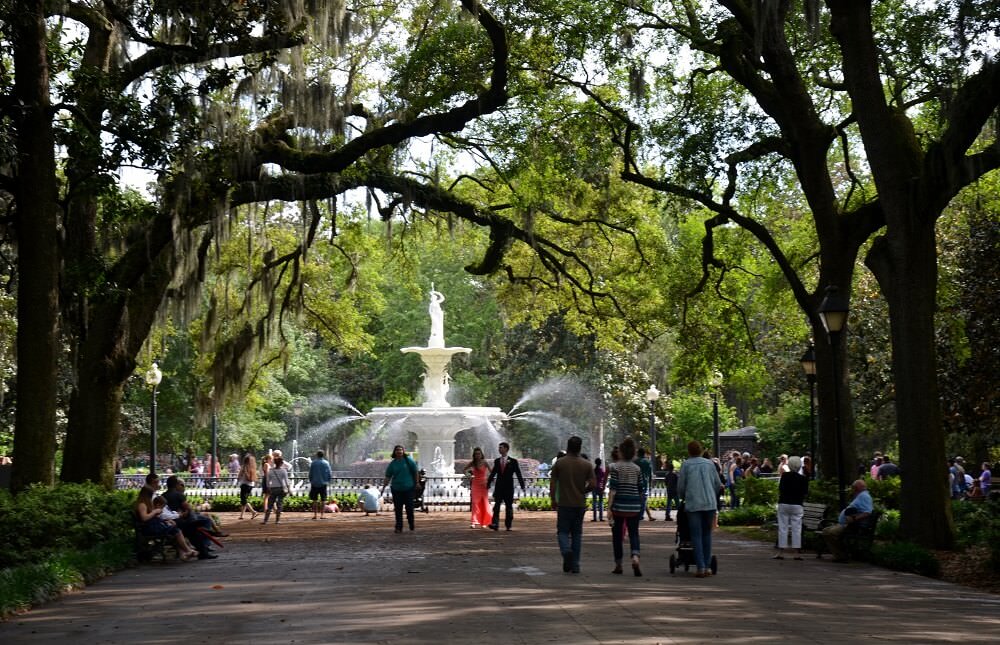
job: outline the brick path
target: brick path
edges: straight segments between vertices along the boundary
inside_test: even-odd
[[[839,565],[814,559],[773,561],[768,545],[716,535],[719,576],[701,580],[681,571],[671,576],[666,563],[674,548],[673,524],[660,521],[641,524],[643,578],[614,576],[608,525],[586,522],[581,575],[563,574],[555,542],[553,513],[518,513],[512,533],[469,529],[467,513],[419,514],[415,533],[393,534],[391,516],[337,515],[334,520],[312,521],[309,514],[286,513],[280,526],[237,521],[234,514],[221,514],[230,535],[217,561],[142,566],[117,573],[84,590],[0,624],[0,643],[248,643],[474,643],[677,643],[773,641],[778,638],[797,643],[906,642],[987,642],[1000,635],[1000,597],[939,581],[858,564]]]

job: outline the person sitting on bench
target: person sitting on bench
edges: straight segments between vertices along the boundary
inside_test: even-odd
[[[226,536],[218,531],[211,518],[197,513],[186,500],[185,487],[184,481],[175,475],[167,478],[167,489],[163,496],[168,507],[180,516],[174,521],[198,552],[199,559],[214,559],[218,557],[210,552],[209,545],[209,539],[205,533],[215,536]]]
[[[867,519],[872,513],[874,509],[872,497],[868,491],[864,480],[859,479],[853,482],[852,488],[853,498],[849,505],[840,513],[837,524],[824,528],[822,535],[833,557],[834,562],[848,562],[848,553],[843,540],[844,534],[852,527],[858,528],[859,523]]]
[[[187,560],[197,556],[197,552],[188,542],[178,527],[171,521],[166,520],[161,517],[163,505],[157,506],[153,500],[153,496],[160,483],[154,474],[146,477],[147,478],[147,485],[142,487],[133,508],[134,513],[140,525],[141,534],[145,536],[170,538],[176,545],[178,554],[182,560]]]

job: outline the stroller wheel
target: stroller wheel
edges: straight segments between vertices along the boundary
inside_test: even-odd
[[[669,570],[672,575],[675,572],[677,565],[675,554],[671,554],[669,560]]]
[[[713,575],[717,574],[718,567],[717,562],[717,558],[713,555],[711,559],[710,565],[710,569]]]

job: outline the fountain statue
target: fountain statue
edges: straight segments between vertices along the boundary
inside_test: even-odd
[[[366,416],[375,424],[398,424],[417,435],[417,450],[421,462],[430,466],[429,473],[438,476],[452,476],[460,478],[454,471],[454,453],[455,435],[463,430],[484,425],[495,427],[506,415],[498,407],[453,407],[447,400],[451,379],[448,369],[452,357],[457,354],[469,354],[473,350],[463,347],[447,347],[444,338],[444,313],[441,305],[445,299],[443,294],[435,290],[432,283],[429,295],[430,300],[428,309],[431,320],[430,334],[426,347],[405,347],[400,351],[419,355],[424,366],[423,381],[423,400],[421,407],[375,408]]]
[[[444,295],[435,290],[432,282],[430,293],[429,313],[431,320],[431,331],[428,343],[428,348],[442,348],[446,345],[444,343],[443,320],[443,310],[440,304],[444,302]]]

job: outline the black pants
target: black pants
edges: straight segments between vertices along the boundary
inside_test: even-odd
[[[402,490],[391,489],[393,500],[395,519],[395,527],[397,531],[401,531],[403,526],[402,515],[405,508],[408,523],[410,530],[414,529],[414,489]]]
[[[499,514],[502,503],[506,512],[504,522],[507,529],[511,528],[513,517],[513,493],[497,495],[494,491],[494,500],[492,525],[499,526]]]
[[[187,518],[175,520],[176,525],[181,529],[185,536],[196,550],[200,553],[207,553],[210,540],[198,529],[212,530],[212,522],[210,518],[191,512]]]

